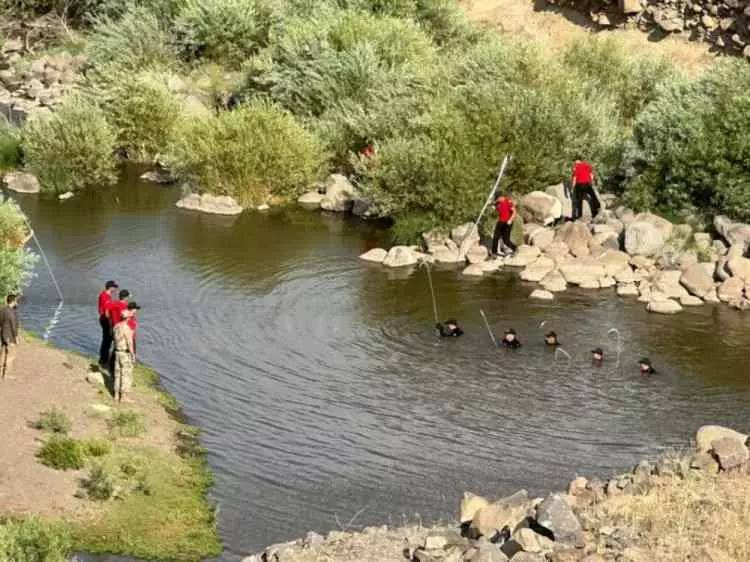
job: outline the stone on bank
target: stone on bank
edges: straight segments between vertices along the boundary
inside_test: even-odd
[[[207,193],[201,195],[194,193],[190,193],[179,200],[176,204],[178,208],[212,214],[225,215],[238,215],[243,212],[243,208],[230,196],[215,196]]]
[[[18,193],[35,194],[40,192],[40,184],[38,178],[32,174],[23,172],[9,172],[4,175],[3,182],[7,189]]]

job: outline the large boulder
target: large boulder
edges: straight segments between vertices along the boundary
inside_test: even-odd
[[[662,314],[675,314],[682,311],[682,306],[676,301],[671,299],[657,298],[652,298],[647,305],[647,311]]]
[[[386,259],[388,252],[381,248],[374,248],[360,255],[359,258],[365,261],[376,263],[382,263]]]
[[[640,213],[634,217],[632,221],[628,224],[625,230],[625,250],[631,255],[640,255],[650,257],[659,253],[671,236],[674,227],[669,221],[651,213]]]
[[[481,536],[492,538],[506,526],[512,529],[523,519],[527,516],[530,506],[528,495],[524,489],[512,495],[494,502],[476,511],[469,528],[472,535],[476,537]]]
[[[460,502],[460,513],[459,522],[462,524],[472,521],[477,511],[487,506],[490,502],[482,496],[479,496],[469,492],[465,492]]]
[[[605,276],[605,270],[602,265],[585,260],[578,260],[560,264],[559,269],[560,272],[568,283],[586,288],[599,288],[599,279]]]
[[[476,244],[470,248],[466,254],[467,261],[471,264],[478,264],[484,261],[489,257],[489,253],[486,247],[480,244]]]
[[[743,257],[735,257],[727,261],[727,267],[733,277],[743,280],[746,284],[750,283],[750,259]]]
[[[703,264],[694,264],[683,271],[680,278],[681,283],[691,294],[701,298],[705,297],[708,293],[714,289],[714,284],[713,277],[707,271]]]
[[[745,283],[740,278],[734,277],[730,277],[719,285],[717,291],[718,297],[721,302],[728,303],[742,299]]]
[[[563,211],[561,202],[556,197],[540,191],[534,191],[522,197],[519,207],[520,212],[525,221],[540,223],[546,225],[552,224],[561,217]]]
[[[695,438],[697,452],[709,452],[712,450],[714,441],[724,438],[730,438],[735,440],[744,445],[748,440],[748,435],[744,434],[732,429],[716,425],[707,425],[699,428]]]
[[[445,246],[441,246],[434,249],[432,252],[435,262],[449,264],[457,264],[466,262],[466,258],[460,255],[458,249],[453,249]]]
[[[414,251],[409,246],[395,246],[390,249],[382,262],[385,266],[394,268],[399,267],[411,266],[418,263],[418,258]]]
[[[555,231],[550,228],[539,228],[528,236],[528,240],[530,244],[544,250],[553,243],[555,236]]]
[[[310,191],[300,196],[297,200],[298,204],[303,207],[309,209],[318,209],[321,207],[321,203],[325,196],[317,191]]]
[[[14,191],[20,193],[26,193],[30,194],[39,193],[40,189],[40,184],[38,178],[32,174],[23,172],[8,172],[3,177],[3,183],[8,190]]]
[[[572,218],[573,210],[572,200],[563,183],[546,187],[546,193],[556,198],[561,204],[561,216],[567,218]]]
[[[739,244],[743,247],[743,253],[747,252],[750,245],[750,225],[742,223],[736,223],[727,217],[722,215],[714,217],[714,226],[716,230],[730,245]]]
[[[556,232],[555,240],[564,243],[572,254],[577,257],[588,256],[590,252],[589,245],[591,241],[592,237],[591,233],[586,225],[579,221],[565,223]]]
[[[455,245],[445,231],[436,228],[422,234],[422,240],[425,248],[431,253],[436,249],[440,247],[447,247],[449,242],[456,249]]]
[[[179,200],[175,205],[179,208],[212,214],[225,215],[237,215],[242,213],[243,209],[232,197],[226,196],[216,196],[208,194],[201,195],[194,193],[189,193]]]
[[[540,285],[546,290],[550,292],[560,292],[565,291],[567,287],[567,283],[563,275],[558,271],[552,271],[541,280]]]
[[[613,276],[625,268],[629,268],[629,255],[618,250],[609,249],[597,257],[595,261],[604,267],[605,274],[609,276]]]
[[[663,294],[668,298],[673,298],[678,299],[688,294],[687,290],[681,285],[682,272],[679,270],[669,270],[665,271],[659,271],[652,277],[652,285],[655,290]]]
[[[583,547],[583,530],[579,521],[569,505],[562,496],[555,494],[551,494],[540,503],[536,509],[536,522],[542,527],[552,533],[555,542]]]
[[[515,254],[505,260],[505,265],[516,267],[525,267],[537,260],[541,253],[540,249],[536,247],[526,245],[522,245],[517,250]]]
[[[356,195],[356,190],[349,180],[344,176],[340,174],[331,174],[327,179],[325,185],[325,194],[320,202],[320,206],[323,210],[337,212],[344,212],[351,211]]]
[[[711,442],[713,456],[714,456],[723,470],[730,470],[741,466],[748,462],[750,458],[750,453],[746,445],[741,441],[735,438],[729,437],[722,437]]]
[[[547,275],[555,269],[555,262],[551,258],[544,256],[540,256],[532,263],[527,266],[520,274],[520,278],[525,281],[538,282],[545,278]]]

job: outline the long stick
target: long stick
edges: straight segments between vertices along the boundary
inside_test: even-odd
[[[433,309],[435,321],[436,324],[440,322],[434,289],[431,276],[430,265],[425,263],[425,266],[430,290],[432,299]]]
[[[495,336],[490,326],[486,316],[483,310],[481,309],[480,308],[480,313],[482,317],[490,337],[495,347],[499,347]]]
[[[459,254],[460,257],[464,257],[468,251],[468,242],[471,237],[478,230],[478,226],[487,208],[494,198],[502,178],[504,175],[506,167],[510,159],[510,155],[506,155],[502,161],[500,170],[495,182],[472,228],[462,242]]]

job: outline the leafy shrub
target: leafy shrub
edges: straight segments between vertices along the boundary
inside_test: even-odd
[[[110,430],[114,435],[122,437],[137,437],[145,433],[146,429],[143,423],[142,417],[139,413],[132,411],[120,411],[115,413],[108,423]]]
[[[106,109],[108,118],[118,133],[118,144],[126,153],[130,160],[147,162],[154,161],[166,148],[171,138],[181,112],[179,101],[171,91],[168,83],[171,75],[150,71],[146,71],[111,83],[106,94]]]
[[[72,543],[70,535],[64,526],[43,521],[34,517],[18,521],[10,520],[0,521],[0,560],[4,562],[67,562],[72,551]]]
[[[312,182],[323,159],[317,139],[296,122],[293,116],[273,105],[263,102],[253,102],[237,110],[183,122],[178,132],[168,161],[171,167],[181,176],[208,192],[235,197],[243,205],[256,205],[266,201],[272,195],[296,194]]]
[[[14,249],[19,248],[29,234],[29,229],[26,222],[25,217],[19,206],[11,199],[5,199],[0,194],[0,238],[3,247]]]
[[[90,186],[112,184],[116,179],[116,160],[114,155],[116,135],[98,106],[78,96],[70,97],[51,115],[33,119],[25,126],[23,144],[27,167],[39,177],[43,189],[55,192],[78,190]]]
[[[60,470],[76,470],[80,469],[84,466],[86,457],[84,449],[79,441],[67,437],[53,436],[43,444],[42,448],[38,451],[37,456],[41,463],[49,467]]]
[[[102,439],[90,439],[82,442],[85,454],[89,457],[102,457],[108,455],[111,451],[112,446],[109,441]]]
[[[22,157],[21,144],[21,136],[19,130],[9,124],[7,120],[2,116],[0,116],[0,170],[17,167],[21,162]]]
[[[16,203],[9,199],[4,199],[0,194],[0,247],[0,294],[19,293],[30,281],[34,275],[33,270],[38,258],[34,253],[23,249],[22,245],[29,232],[23,215]]]
[[[90,471],[88,477],[82,481],[82,486],[90,499],[98,501],[105,501],[111,498],[114,492],[115,486],[113,478],[102,465],[95,465]]]
[[[275,13],[268,0],[187,0],[186,5],[175,21],[174,28],[177,44],[182,55],[189,59],[204,57],[225,63],[230,66],[238,66],[248,57],[267,45],[269,33],[274,20]]]
[[[695,81],[676,80],[662,87],[656,100],[647,106],[635,121],[633,138],[624,157],[625,201],[639,208],[670,211],[695,210],[705,213],[726,213],[740,220],[750,220],[750,130],[747,117],[750,113],[750,68],[743,60],[722,63]]]
[[[64,435],[68,434],[72,428],[72,422],[66,414],[56,408],[52,408],[51,410],[46,411],[41,414],[39,419],[33,424],[33,428],[50,433]]]

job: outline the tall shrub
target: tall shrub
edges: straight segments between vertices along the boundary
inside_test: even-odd
[[[16,521],[12,520],[0,521],[0,560],[16,562],[67,562],[72,552],[72,543],[70,535],[63,526],[45,522],[36,518]]]
[[[0,198],[0,248],[0,295],[20,292],[28,283],[33,275],[33,268],[36,262],[36,256],[30,252],[23,249],[22,245],[29,232],[22,213],[18,206],[12,200]]]
[[[51,115],[37,117],[28,122],[24,131],[23,146],[27,167],[39,177],[43,190],[61,193],[66,191],[82,189],[86,187],[112,184],[116,179],[115,169],[116,165],[115,151],[116,133],[107,121],[103,112],[97,105],[79,96],[71,96]]]
[[[322,151],[316,138],[298,123],[292,115],[276,106],[262,101],[257,101],[230,112],[184,121],[178,130],[168,160],[170,165],[177,173],[200,189],[213,194],[230,195],[244,205],[255,205],[265,202],[269,197],[297,194],[314,180],[323,160]]]
[[[22,155],[21,148],[20,131],[9,123],[3,116],[0,116],[0,170],[18,166],[21,161]]]

